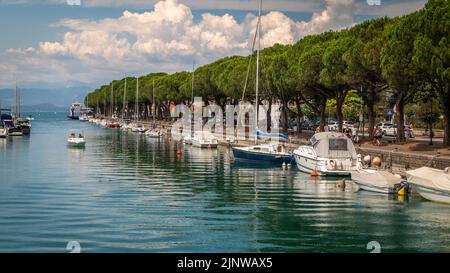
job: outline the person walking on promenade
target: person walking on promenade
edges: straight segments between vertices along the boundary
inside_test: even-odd
[[[356,126],[353,126],[351,129],[352,139],[353,143],[357,143],[359,142],[358,133],[358,128],[357,130]]]
[[[380,146],[381,145],[380,140],[382,137],[382,132],[379,127],[378,125],[374,128],[373,133],[373,141],[376,146]]]

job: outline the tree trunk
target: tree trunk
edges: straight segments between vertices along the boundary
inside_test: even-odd
[[[340,90],[337,92],[336,101],[336,113],[338,124],[339,133],[343,131],[343,123],[344,119],[342,109],[346,99],[348,92],[347,90]]]
[[[283,100],[283,110],[282,115],[283,127],[283,131],[286,132],[287,132],[288,128],[288,107],[287,103],[288,104],[287,100]]]
[[[297,134],[301,134],[302,133],[301,120],[303,116],[302,110],[301,107],[301,103],[300,99],[296,98],[295,100],[297,111],[296,120],[297,128],[296,132]]]
[[[271,119],[272,105],[273,101],[272,103],[272,99],[271,96],[268,100],[268,106],[266,115],[267,123],[267,131],[270,132],[271,130]]]
[[[327,97],[323,97],[321,102],[320,109],[320,127],[319,127],[321,132],[323,132],[325,131],[325,127],[326,119],[325,121],[326,115],[326,106],[328,98]]]
[[[403,94],[399,94],[397,97],[396,102],[396,112],[397,132],[397,142],[404,142],[406,141],[405,136],[404,129],[404,106],[405,102]]]
[[[372,139],[373,139],[373,133],[375,125],[375,117],[376,119],[374,108],[374,100],[370,98],[368,98],[366,102],[366,104],[368,112],[368,122],[369,138]],[[364,128],[363,129],[364,131]]]
[[[449,147],[450,145],[450,99],[447,99],[446,105],[443,107],[444,121],[444,136],[443,145]]]
[[[336,102],[336,114],[338,125],[338,130],[339,132],[343,132],[343,119],[344,121],[342,110],[343,105],[343,101],[342,100],[341,102],[339,98]]]

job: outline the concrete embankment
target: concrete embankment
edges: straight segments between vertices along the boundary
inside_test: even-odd
[[[363,156],[370,155],[373,159],[373,157],[377,157],[381,158],[383,166],[388,169],[390,169],[395,173],[402,175],[404,175],[406,170],[414,169],[419,168],[424,166],[439,169],[445,169],[446,167],[450,167],[450,157],[441,157],[439,154],[433,155],[422,154],[418,152],[407,152],[395,150],[388,150],[372,148],[365,148],[357,148],[357,152]]]

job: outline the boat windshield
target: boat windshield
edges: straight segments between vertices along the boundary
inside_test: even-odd
[[[336,139],[329,139],[329,150],[334,151],[346,151],[348,150],[347,143],[348,143],[347,139],[338,138]]]

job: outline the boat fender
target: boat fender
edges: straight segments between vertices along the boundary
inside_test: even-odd
[[[342,181],[341,179],[338,183],[338,187],[343,191],[344,191],[346,187],[346,182],[344,178]]]
[[[404,196],[408,194],[410,190],[409,184],[405,181],[402,181],[402,182],[395,185],[394,184],[394,189],[397,193],[400,196]]]
[[[311,173],[311,176],[316,177],[319,175],[317,170],[313,170]]]
[[[286,163],[284,161],[282,164],[282,168],[283,170],[286,169]]]
[[[334,170],[336,166],[336,162],[334,160],[330,160],[329,162],[331,167],[332,167]]]

